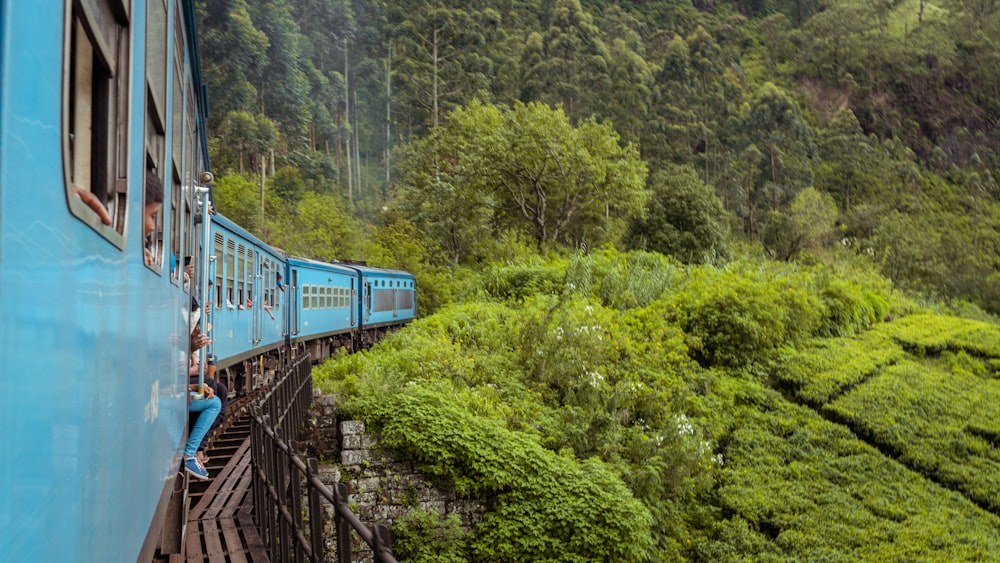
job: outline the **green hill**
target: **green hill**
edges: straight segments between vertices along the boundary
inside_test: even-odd
[[[462,561],[728,561],[989,560],[1000,552],[1000,412],[1000,326],[920,310],[876,276],[858,269],[738,260],[724,267],[684,266],[657,254],[604,251],[585,256],[494,267],[476,277],[471,298],[420,320],[372,350],[329,361],[315,372],[321,389],[342,394],[346,414],[363,419],[382,434],[382,443],[418,458],[428,476],[492,506],[480,527],[438,549]]]

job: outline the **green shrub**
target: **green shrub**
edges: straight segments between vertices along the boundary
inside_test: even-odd
[[[796,397],[816,406],[824,404],[850,386],[857,384],[883,367],[899,360],[905,356],[904,351],[883,333],[867,332],[856,338],[817,338],[808,345],[797,349],[789,349],[775,371],[775,375],[778,381],[791,387]]]
[[[557,295],[562,292],[563,288],[564,267],[557,265],[523,265],[517,266],[505,265],[490,267],[484,275],[484,288],[489,296],[500,300],[515,299],[521,299],[534,295]]]
[[[1000,381],[983,378],[985,366],[981,361],[964,354],[951,354],[939,360],[918,362],[904,361],[891,366],[825,407],[878,445],[898,453],[899,460],[934,480],[962,492],[969,498],[994,511],[1000,510],[1000,501],[995,494],[1000,488],[1000,452],[984,437],[1000,431]]]
[[[694,551],[707,560],[868,561],[912,560],[964,561],[992,559],[1000,548],[1000,518],[981,509],[961,495],[937,485],[857,439],[847,428],[824,420],[813,411],[771,397],[765,408],[744,410],[726,444],[726,466],[719,473],[718,501],[722,515],[712,536],[697,544]]]
[[[468,561],[465,532],[461,528],[461,520],[457,514],[451,514],[445,519],[438,512],[417,509],[409,512],[397,521],[392,528],[394,542],[393,551],[397,559],[411,563],[460,563]]]
[[[823,305],[814,293],[807,291],[809,280],[806,275],[778,276],[768,272],[748,276],[746,272],[729,271],[718,275],[703,273],[694,276],[685,288],[673,296],[673,317],[690,337],[689,345],[697,359],[704,364],[737,367],[765,360],[783,344],[799,342],[816,331],[824,314]]]
[[[820,297],[827,311],[819,330],[819,335],[830,336],[849,336],[870,328],[875,324],[882,321],[889,311],[889,302],[884,296],[877,292],[862,287],[856,282],[830,276],[820,290]]]
[[[471,545],[474,559],[485,561],[515,561],[536,560],[559,561],[643,561],[649,558],[652,545],[650,514],[608,466],[597,460],[581,462],[546,451],[533,437],[506,429],[501,423],[472,415],[454,401],[449,393],[441,393],[413,384],[395,395],[354,398],[370,427],[379,433],[383,446],[405,452],[421,462],[421,470],[453,484],[460,496],[495,496],[494,508],[486,513]]]

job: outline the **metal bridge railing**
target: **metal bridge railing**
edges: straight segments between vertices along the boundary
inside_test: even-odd
[[[333,506],[336,537],[336,563],[352,562],[352,530],[371,548],[375,563],[397,563],[391,551],[391,532],[381,523],[369,530],[348,507],[348,490],[345,483],[337,483],[332,491],[318,478],[318,462],[313,457],[303,462],[293,438],[295,433],[303,427],[312,396],[311,364],[307,354],[278,379],[270,384],[251,411],[251,455],[253,467],[254,512],[259,532],[272,561],[323,563],[324,559],[323,499]],[[302,512],[303,485],[306,490],[306,520]]]

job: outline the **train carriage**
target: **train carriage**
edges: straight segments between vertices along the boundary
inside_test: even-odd
[[[361,323],[357,313],[358,289],[360,285],[360,277],[356,270],[339,265],[292,257],[287,260],[289,288],[294,305],[290,310],[289,329],[289,339],[292,344],[310,341],[309,352],[316,361],[342,346],[352,349]]]
[[[361,345],[366,346],[376,341],[380,335],[389,329],[400,326],[414,319],[417,313],[416,284],[414,276],[407,272],[396,270],[375,268],[362,265],[351,265],[350,267],[360,274],[361,297],[356,305],[357,313],[363,327]]]
[[[234,391],[248,390],[256,385],[252,376],[264,374],[269,367],[259,365],[263,356],[282,347],[287,338],[288,300],[282,281],[286,267],[284,254],[266,244],[223,216],[217,214],[210,217],[211,259],[208,266],[208,279],[211,283],[206,309],[207,321],[205,331],[214,341],[207,352],[215,359],[218,376]]]
[[[199,77],[191,0],[80,0],[72,1],[0,2],[0,331],[0,352],[4,365],[0,385],[0,422],[4,429],[0,483],[0,561],[127,561],[149,558],[155,549],[165,504],[177,475],[187,420],[187,362],[191,287],[174,257],[197,254],[199,198],[209,165],[203,125],[205,105]],[[146,232],[144,191],[150,174],[163,184],[163,203]]]

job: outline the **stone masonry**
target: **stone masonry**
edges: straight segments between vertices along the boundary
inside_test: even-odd
[[[326,395],[316,395],[313,405],[313,433],[310,445],[314,448],[320,460],[320,479],[331,488],[339,481],[348,484],[350,508],[364,524],[383,523],[391,529],[395,521],[410,511],[418,508],[443,515],[458,514],[466,532],[481,521],[484,509],[481,503],[457,497],[454,491],[435,487],[419,470],[419,464],[378,447],[376,437],[365,432],[365,424],[360,421],[337,421],[335,397]],[[371,561],[371,553],[363,542],[355,540],[355,563]],[[327,520],[327,554],[333,554],[332,510],[330,506]]]

